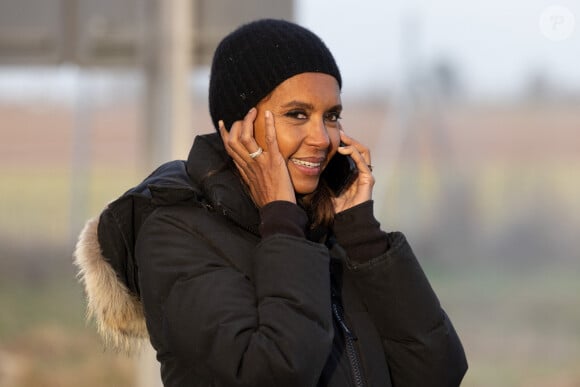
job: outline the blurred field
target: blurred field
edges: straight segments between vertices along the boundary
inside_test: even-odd
[[[463,341],[470,365],[463,387],[508,387],[531,386],[580,387],[580,255],[576,233],[580,226],[580,110],[577,103],[540,105],[448,105],[436,112],[427,108],[406,119],[405,132],[400,132],[402,118],[395,106],[353,103],[345,111],[344,124],[353,135],[372,146],[377,182],[375,199],[383,227],[406,232]],[[74,166],[74,113],[65,106],[0,105],[0,319],[0,387],[57,386],[108,386],[132,386],[135,381],[135,363],[131,358],[105,350],[92,325],[84,323],[84,302],[81,288],[76,282],[71,256],[80,221],[98,213],[100,207],[140,180],[138,108],[130,104],[93,106],[87,166]],[[196,112],[196,127],[211,130],[203,105]]]
[[[580,360],[580,310],[577,299],[580,289],[577,272],[573,273],[560,269],[550,272],[520,274],[466,269],[442,272],[440,268],[427,265],[426,270],[447,311],[452,317],[462,339],[470,361],[470,369],[462,386],[541,386],[568,387],[579,386],[580,372],[577,365]],[[0,386],[77,386],[81,379],[86,386],[130,386],[134,382],[136,366],[132,358],[106,350],[96,335],[92,324],[85,326],[83,318],[83,304],[80,287],[73,282],[72,276],[63,278],[57,275],[51,280],[36,286],[26,280],[13,283],[2,280],[0,306],[4,312],[0,322]]]
[[[107,352],[93,330],[86,326],[83,316],[83,302],[80,289],[71,276],[65,277],[61,274],[50,280],[37,285],[23,278],[16,282],[3,279],[0,288],[0,306],[4,312],[0,320],[0,386],[12,387],[23,386],[37,387],[110,386],[130,386],[134,377],[134,364],[128,357]]]

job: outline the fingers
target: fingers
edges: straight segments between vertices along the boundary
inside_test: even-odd
[[[258,126],[258,136],[265,135],[265,140],[259,142],[266,148],[262,151],[255,139],[254,123],[257,116],[257,110],[253,107],[243,119],[234,123],[228,132],[221,120],[218,124],[218,128],[227,152],[231,157],[248,188],[255,204],[260,207],[272,201],[281,200],[295,202],[296,197],[285,159],[280,153],[278,148],[273,114],[269,111],[264,112],[264,121],[258,122],[264,126]]]
[[[218,123],[218,128],[226,151],[230,156],[238,167],[242,165],[246,165],[246,162],[242,156],[237,152],[233,149],[232,144],[233,143],[232,138],[236,138],[230,134],[226,129],[224,124],[221,119]],[[233,125],[232,128],[233,130]]]
[[[257,108],[252,108],[246,115],[243,120],[234,122],[231,127],[229,133],[225,127],[223,121],[219,121],[218,128],[225,147],[229,155],[240,165],[244,165],[252,160],[249,154],[256,152],[259,148],[259,147],[254,138],[254,124],[257,114]]]
[[[345,155],[349,155],[355,163],[359,173],[355,183],[350,186],[347,190],[333,201],[333,204],[337,213],[372,199],[372,191],[375,183],[375,179],[372,173],[370,162],[370,153],[369,149],[341,131],[341,140],[344,145],[338,148],[339,153]]]
[[[271,154],[275,154],[279,153],[276,132],[274,123],[274,119],[273,115],[271,111],[267,110],[265,113],[265,122],[266,130],[265,136],[267,151],[271,153]]]
[[[257,108],[252,108],[246,115],[243,120],[239,133],[239,141],[245,149],[246,153],[252,153],[258,150],[259,146],[255,141],[254,132],[254,122],[257,116]]]
[[[351,156],[357,165],[358,171],[367,171],[370,173],[372,172],[371,167],[371,158],[370,149],[347,135],[341,130],[340,132],[341,140],[346,146],[339,147],[338,151],[342,154],[347,154]]]

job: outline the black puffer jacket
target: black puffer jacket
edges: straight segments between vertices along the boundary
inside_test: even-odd
[[[228,168],[224,168],[224,150],[218,135],[197,137],[186,166],[191,183],[175,163],[169,177],[155,185],[155,176],[138,189],[138,195],[129,195],[132,204],[119,212],[112,203],[99,219],[89,223],[80,240],[76,255],[89,294],[89,307],[100,322],[101,330],[116,342],[123,342],[125,336],[146,336],[139,318],[143,308],[150,340],[157,352],[164,384],[170,386],[392,386],[400,387],[458,386],[467,368],[464,352],[457,336],[403,235],[399,233],[380,233],[388,249],[375,256],[353,261],[341,245],[341,233],[331,231],[307,238],[290,232],[281,232],[260,236],[260,214],[242,188],[239,178]],[[98,282],[86,267],[100,258],[87,259],[87,244],[95,250],[116,276],[115,290],[125,296],[124,305],[102,299],[89,283]],[[337,216],[336,229],[351,222],[354,227],[377,227],[370,202]],[[300,209],[287,209],[290,204],[277,203],[277,208],[300,223]],[[131,229],[120,239],[114,230]],[[124,321],[128,315],[134,322]]]

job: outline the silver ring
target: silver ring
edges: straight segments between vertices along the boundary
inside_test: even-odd
[[[253,159],[254,159],[260,155],[262,154],[263,150],[260,146],[255,152],[251,153],[249,153],[249,157]]]

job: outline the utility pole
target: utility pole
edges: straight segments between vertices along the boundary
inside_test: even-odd
[[[189,77],[192,70],[192,30],[192,24],[195,0],[145,0],[143,12],[143,37],[142,56],[145,85],[145,99],[142,117],[144,129],[141,164],[144,173],[148,173],[165,161],[186,157],[194,135],[191,124],[191,97],[189,87]],[[146,342],[137,363],[137,387],[161,387],[160,367],[155,357],[155,350]]]
[[[143,166],[149,172],[163,162],[177,157],[184,158],[193,138],[191,122],[191,97],[189,87],[189,77],[192,70],[192,23],[194,9],[192,0],[145,0],[144,25],[143,59],[145,82],[145,97],[143,115],[143,125],[145,129],[143,152]]]

